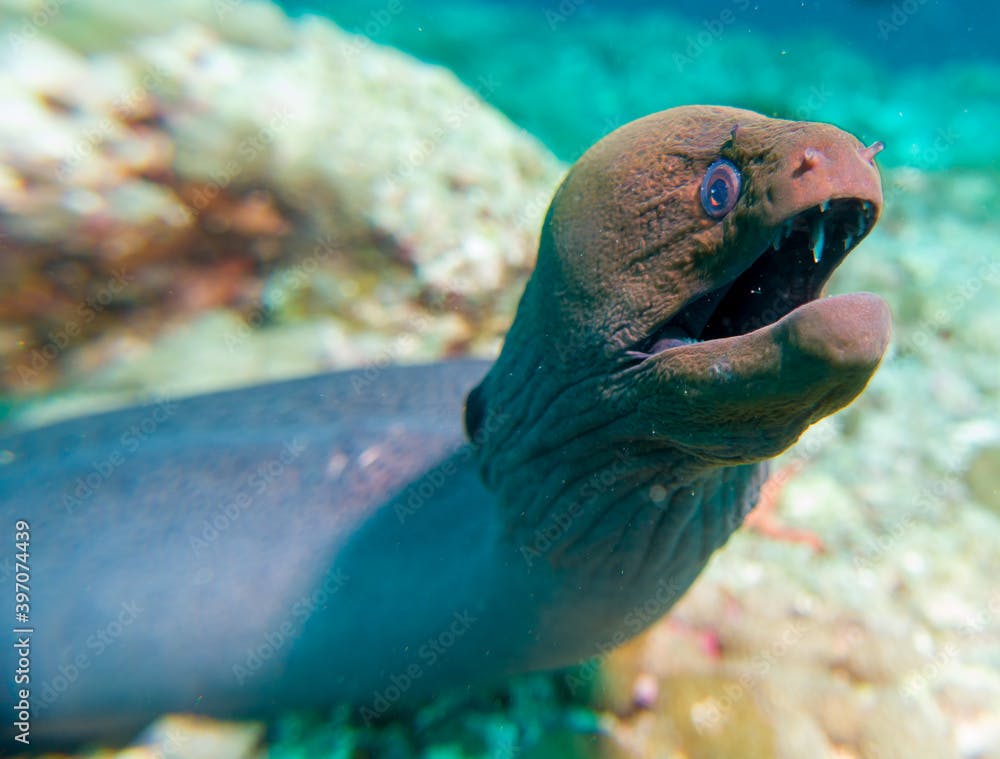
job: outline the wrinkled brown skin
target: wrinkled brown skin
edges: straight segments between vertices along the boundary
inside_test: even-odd
[[[596,144],[574,165],[555,196],[545,224],[537,263],[500,357],[467,404],[467,425],[474,433],[481,419],[494,415],[505,419],[478,451],[482,477],[507,508],[507,530],[524,545],[544,526],[554,538],[547,556],[577,607],[553,615],[562,626],[571,618],[583,628],[611,637],[632,608],[652,609],[643,625],[672,604],[753,505],[766,470],[760,463],[791,446],[809,425],[845,406],[861,392],[879,364],[890,336],[890,317],[884,301],[868,293],[816,300],[749,334],[680,346],[635,365],[626,352],[693,298],[713,290],[755,261],[782,221],[827,199],[856,198],[882,208],[880,180],[869,151],[854,137],[831,125],[770,119],[752,112],[720,107],[684,107],[661,112],[628,124]],[[699,187],[707,167],[721,156],[742,169],[743,190],[736,208],[719,222],[700,208]],[[552,517],[576,510],[572,521]],[[643,606],[651,596],[663,603]]]

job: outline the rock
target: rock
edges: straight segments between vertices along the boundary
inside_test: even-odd
[[[965,481],[973,498],[1000,518],[1000,446],[994,445],[981,448],[974,456],[965,474]]]
[[[255,758],[263,733],[263,726],[258,723],[247,722],[235,723],[185,715],[170,715],[158,720],[143,732],[130,749],[123,752],[121,756],[147,757],[154,759],[247,759]]]
[[[628,718],[608,717],[606,724],[609,734],[604,740],[604,756],[629,759],[683,756],[689,759],[714,759],[718,757],[742,757],[746,759],[778,759],[774,728],[746,684],[723,676],[688,675],[672,677],[661,682],[662,697],[656,709],[640,712]]]
[[[495,83],[484,80],[478,93],[462,85],[452,73],[369,43],[315,16],[292,22],[267,2],[186,2],[183,6],[156,0],[136,13],[105,0],[83,0],[51,9],[54,17],[0,52],[0,88],[6,107],[0,138],[0,229],[6,246],[0,265],[0,335],[11,335],[0,347],[6,390],[22,393],[43,388],[60,376],[69,355],[109,332],[130,336],[135,350],[204,309],[222,308],[269,325],[332,317],[349,326],[347,343],[394,332],[413,335],[413,319],[446,325],[434,339],[420,340],[413,357],[428,359],[459,350],[490,350],[505,326],[534,257],[540,221],[563,167],[535,140],[517,129],[481,99]],[[9,25],[30,24],[30,9],[5,11]],[[357,351],[346,345],[340,364]]]

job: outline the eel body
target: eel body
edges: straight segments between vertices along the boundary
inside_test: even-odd
[[[777,120],[738,109],[699,106],[672,109],[626,125],[599,142],[575,164],[554,196],[542,231],[538,260],[498,359],[348,372],[118,411],[0,438],[0,510],[10,531],[19,522],[30,537],[30,676],[20,685],[5,677],[6,694],[15,705],[27,689],[33,743],[128,735],[165,710],[252,717],[350,700],[367,719],[440,689],[486,683],[519,671],[568,665],[639,632],[672,605],[754,505],[768,459],[791,445],[810,424],[849,403],[865,386],[881,359],[891,330],[885,304],[870,293],[821,298],[825,280],[878,219],[882,196],[872,148],[831,125]],[[21,656],[8,646],[6,673],[17,669]],[[0,571],[11,588],[15,568],[8,562]]]

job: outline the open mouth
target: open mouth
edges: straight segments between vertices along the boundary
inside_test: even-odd
[[[817,298],[827,279],[855,245],[869,232],[875,222],[875,209],[871,202],[853,198],[840,198],[826,201],[803,211],[781,224],[777,229],[770,244],[748,268],[732,280],[687,304],[628,355],[644,358],[684,344],[745,334],[777,321],[798,307]]]

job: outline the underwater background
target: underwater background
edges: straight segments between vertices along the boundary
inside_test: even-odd
[[[350,367],[496,354],[533,261],[539,228],[553,190],[570,163],[601,136],[636,117],[681,104],[716,102],[785,118],[833,122],[868,144],[881,139],[885,208],[880,224],[835,275],[830,292],[871,290],[890,302],[895,330],[890,352],[866,393],[851,407],[813,427],[779,462],[765,498],[794,532],[740,531],[668,616],[634,641],[566,674],[528,676],[488,694],[450,694],[394,720],[368,726],[346,707],[322,715],[290,714],[270,726],[164,717],[124,755],[186,757],[501,757],[1000,758],[1000,50],[997,6],[970,2],[543,2],[260,2],[253,0],[0,0],[0,424],[5,431],[135,402]]]

